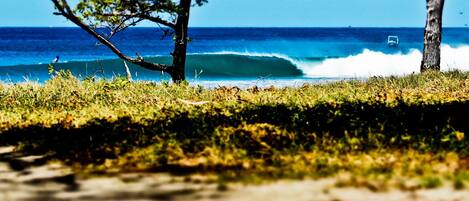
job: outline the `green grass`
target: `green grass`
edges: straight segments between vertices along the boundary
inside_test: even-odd
[[[469,131],[468,119],[469,107],[469,73],[453,71],[445,73],[429,72],[422,75],[412,75],[404,77],[372,78],[366,81],[347,81],[316,85],[307,85],[297,88],[252,88],[245,90],[234,88],[205,89],[199,86],[160,84],[141,82],[128,82],[123,79],[108,81],[79,80],[66,74],[53,78],[43,85],[35,84],[0,85],[0,145],[15,145],[20,152],[39,154],[48,153],[48,160],[58,160],[71,165],[84,172],[159,171],[178,173],[214,173],[225,179],[246,179],[250,181],[283,178],[318,178],[346,174],[383,181],[393,181],[397,183],[404,178],[420,178],[421,186],[431,188],[441,185],[440,179],[457,180],[456,186],[461,187],[467,179],[463,176],[469,171],[469,141],[465,136]]]

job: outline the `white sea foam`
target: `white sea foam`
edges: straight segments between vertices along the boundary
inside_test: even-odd
[[[360,54],[351,56],[344,58],[327,59],[321,62],[295,61],[293,62],[309,77],[336,77],[359,78],[364,78],[372,76],[379,76],[402,75],[410,74],[415,72],[419,72],[422,55],[421,51],[415,49],[410,51],[408,54],[387,54],[366,49]],[[454,48],[447,45],[442,45],[442,60],[441,67],[443,71],[459,69],[457,70],[469,71],[469,46],[463,46]]]

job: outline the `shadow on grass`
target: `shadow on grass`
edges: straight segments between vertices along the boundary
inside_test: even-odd
[[[13,127],[0,133],[0,146],[18,146],[19,152],[0,155],[0,162],[7,162],[14,171],[22,171],[30,167],[43,165],[49,160],[58,159],[67,163],[102,164],[107,159],[114,159],[130,151],[158,144],[164,147],[176,141],[185,153],[194,154],[202,152],[206,147],[216,147],[223,148],[231,145],[245,150],[251,157],[270,161],[269,155],[262,151],[262,145],[268,145],[271,149],[295,154],[313,149],[335,149],[340,152],[357,151],[366,151],[376,149],[414,149],[427,152],[438,151],[454,151],[466,157],[468,153],[469,138],[464,138],[464,133],[469,133],[469,124],[468,119],[469,101],[440,104],[418,104],[412,105],[400,103],[395,106],[390,106],[384,103],[372,103],[348,102],[340,104],[321,104],[307,108],[288,105],[252,105],[240,112],[227,115],[214,109],[211,113],[199,113],[191,114],[178,111],[164,111],[173,114],[171,119],[157,120],[150,119],[134,122],[130,116],[124,116],[115,121],[103,119],[95,119],[76,129],[64,123],[50,126],[36,125],[24,128]],[[160,161],[151,171],[178,174],[209,171],[221,172],[231,169],[243,169],[238,166],[187,166],[170,164]],[[169,200],[182,193],[190,194],[195,192],[158,192],[138,195],[124,192],[116,192],[112,195],[97,197],[101,200],[120,198],[140,198]],[[238,129],[244,125],[255,125],[257,124],[267,124],[284,131],[274,137],[268,135],[256,136],[257,130]],[[33,181],[32,185],[40,185],[46,182],[64,183],[71,187],[77,185],[73,174],[61,178]],[[46,155],[42,159],[28,163],[19,160],[17,158],[28,155]],[[37,196],[52,201],[51,194],[45,193]],[[219,128],[234,128],[233,132],[225,133]],[[334,147],[335,143],[341,143],[340,148]],[[269,129],[262,129],[269,134]]]
[[[420,148],[422,143],[427,145],[426,149],[435,150],[443,149],[464,152],[468,139],[458,139],[454,136],[455,132],[469,133],[468,113],[469,109],[469,101],[440,104],[408,105],[403,103],[390,107],[383,103],[376,103],[372,104],[355,102],[348,102],[336,105],[330,104],[322,104],[309,108],[303,108],[286,105],[253,105],[242,111],[231,115],[225,115],[214,110],[210,113],[190,114],[177,111],[165,111],[173,114],[171,119],[157,120],[150,119],[134,122],[130,116],[124,116],[115,121],[109,121],[105,119],[95,119],[78,128],[72,128],[64,124],[57,124],[47,127],[36,125],[24,128],[15,127],[1,132],[0,137],[0,145],[7,145],[20,146],[23,152],[31,154],[41,154],[50,153],[49,157],[84,163],[98,163],[107,158],[115,158],[117,154],[121,154],[129,150],[172,140],[180,143],[185,152],[197,152],[208,146],[216,146],[220,141],[214,131],[220,127],[235,127],[245,124],[265,123],[273,125],[294,134],[294,139],[282,144],[282,149],[288,149],[290,145],[301,145],[305,147],[318,146],[318,139],[326,138],[338,140],[354,138],[358,139],[363,150],[372,149],[380,146],[402,148]],[[273,142],[266,141],[267,145]]]
[[[336,105],[330,104],[322,104],[309,108],[303,108],[286,105],[253,105],[242,111],[229,116],[216,112],[195,114],[181,113],[177,111],[165,111],[174,113],[173,118],[157,121],[149,119],[138,122],[133,122],[131,116],[124,116],[115,121],[109,121],[105,119],[95,119],[78,128],[72,128],[63,124],[58,124],[48,127],[37,125],[24,128],[14,127],[4,131],[0,135],[0,146],[8,145],[19,146],[24,154],[48,154],[48,159],[59,159],[67,162],[92,163],[102,163],[105,159],[114,158],[130,150],[144,147],[158,143],[164,144],[170,140],[178,142],[186,153],[196,153],[202,151],[205,147],[218,146],[222,143],[231,143],[220,139],[220,135],[215,134],[216,129],[222,127],[236,127],[245,124],[267,123],[292,133],[294,137],[262,138],[266,144],[270,145],[274,148],[285,150],[300,146],[306,149],[310,147],[321,147],[320,141],[324,139],[337,141],[346,145],[340,151],[350,151],[350,139],[355,139],[354,145],[360,144],[358,149],[363,151],[378,148],[411,148],[426,151],[448,150],[466,154],[466,146],[469,139],[455,136],[455,132],[469,133],[468,115],[469,105],[466,101],[441,104],[415,105],[400,104],[390,107],[383,103],[367,104],[368,103],[350,102]],[[257,148],[247,145],[249,139],[240,139],[247,143],[237,142],[237,146],[248,149]],[[168,169],[178,169],[176,166]]]

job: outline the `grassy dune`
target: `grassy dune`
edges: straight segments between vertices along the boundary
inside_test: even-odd
[[[449,180],[457,188],[464,188],[469,179],[469,139],[464,135],[469,133],[469,73],[457,72],[440,73],[431,72],[421,75],[412,75],[404,77],[372,78],[366,81],[347,81],[317,85],[305,85],[299,88],[264,89],[252,88],[245,90],[230,88],[207,89],[185,85],[160,84],[139,82],[128,82],[123,79],[104,81],[79,80],[66,74],[55,77],[43,85],[33,84],[0,85],[0,146],[15,145],[20,152],[36,154],[47,154],[46,161],[60,161],[73,166],[82,173],[111,173],[131,171],[160,171],[176,173],[210,173],[219,175],[221,179],[255,181],[267,179],[290,178],[319,178],[335,176],[341,178],[337,185],[357,185],[379,190],[391,184],[404,189],[438,187]]]

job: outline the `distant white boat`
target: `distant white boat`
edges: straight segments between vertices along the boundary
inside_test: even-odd
[[[388,36],[388,42],[387,42],[389,47],[398,47],[399,45],[399,37],[397,36]]]
[[[60,58],[60,56],[57,56],[50,62],[54,64],[59,62]]]

